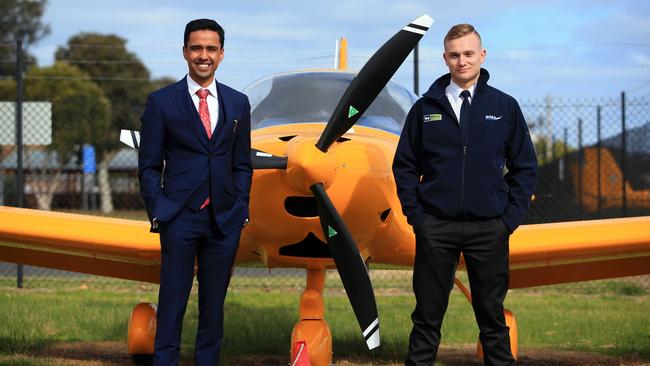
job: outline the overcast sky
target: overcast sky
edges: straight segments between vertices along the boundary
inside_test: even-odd
[[[30,49],[42,65],[52,64],[55,47],[65,44],[69,37],[80,32],[113,33],[128,40],[127,48],[139,56],[154,77],[170,76],[178,79],[186,74],[186,66],[181,54],[183,29],[188,20],[203,17],[214,18],[226,29],[225,58],[216,75],[219,80],[240,90],[257,79],[272,73],[299,69],[333,67],[336,39],[345,35],[349,45],[349,69],[358,71],[375,50],[403,26],[423,13],[428,13],[436,21],[420,43],[420,93],[424,92],[435,78],[448,71],[442,60],[442,38],[451,25],[466,22],[474,24],[482,36],[488,57],[484,65],[491,73],[491,84],[520,99],[549,96],[578,98],[618,96],[622,90],[633,96],[650,96],[650,2],[646,0],[614,1],[579,0],[575,1],[467,1],[461,2],[419,1],[373,1],[365,0],[316,2],[304,0],[272,1],[186,2],[170,1],[92,1],[50,0],[43,19],[51,26],[51,34]],[[410,56],[392,80],[413,89],[412,59]]]

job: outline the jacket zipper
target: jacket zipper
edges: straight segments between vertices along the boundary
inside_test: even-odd
[[[465,143],[462,147],[462,166],[461,170],[460,201],[459,214],[462,216],[464,212],[464,194],[465,172],[465,166],[466,160],[467,146]]]
[[[462,165],[461,170],[460,201],[459,214],[461,218],[464,214],[464,201],[465,171],[466,161],[468,146],[468,142],[469,126],[471,118],[468,119],[467,126],[461,126],[461,130],[462,150]]]

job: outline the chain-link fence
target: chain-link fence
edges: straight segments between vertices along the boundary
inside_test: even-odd
[[[137,179],[137,152],[118,143],[119,128],[136,129],[146,94],[161,85],[161,81],[149,81],[148,74],[124,75],[117,69],[104,73],[115,72],[114,77],[96,76],[83,70],[84,65],[96,65],[88,62],[75,65],[73,53],[77,49],[69,45],[69,62],[57,62],[52,67],[30,69],[26,72],[22,97],[18,98],[17,79],[6,77],[0,81],[0,205],[15,206],[146,220]],[[650,98],[628,98],[622,95],[598,101],[588,100],[561,100],[548,98],[521,102],[534,139],[540,164],[539,179],[532,207],[524,223],[538,223],[613,217],[650,215]],[[272,286],[281,282],[285,286],[303,288],[305,271],[238,268],[233,284],[244,286]],[[20,269],[25,286],[47,285],[47,280],[89,282],[95,285],[118,281],[26,266]],[[410,289],[410,271],[373,271],[372,277],[377,287]],[[2,284],[16,284],[17,268],[14,264],[0,263],[0,279]],[[22,104],[22,150],[16,150],[16,99]],[[121,68],[118,59],[106,65]]]
[[[538,181],[532,206],[525,223],[538,223],[599,218],[650,215],[650,102],[648,98],[626,99],[622,96],[599,102],[542,100],[522,103],[536,147],[540,167]],[[98,162],[95,147],[81,142],[69,145],[69,151],[62,151],[56,139],[66,131],[57,131],[57,107],[50,102],[23,102],[23,150],[20,165],[15,144],[15,101],[0,101],[0,205],[16,206],[18,200],[17,173],[22,170],[24,207],[59,211],[92,213],[129,218],[144,219],[143,203],[140,197],[137,176],[137,151],[126,147],[118,147]]]
[[[626,98],[623,92],[620,97],[596,101],[578,100],[570,101],[547,98],[541,101],[530,101],[521,103],[535,142],[540,167],[538,182],[532,206],[525,223],[535,223],[650,215],[650,107],[648,98]]]

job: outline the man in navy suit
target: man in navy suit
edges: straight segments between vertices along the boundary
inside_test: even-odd
[[[179,356],[182,322],[193,281],[195,258],[198,265],[197,277],[199,286],[199,319],[195,347],[195,365],[217,365],[223,337],[223,306],[242,228],[248,223],[248,208],[252,171],[250,156],[250,107],[247,96],[216,81],[214,75],[224,56],[224,30],[216,21],[207,19],[197,19],[188,23],[185,29],[183,55],[188,65],[188,75],[176,83],[149,94],[142,118],[141,139],[139,154],[139,177],[141,190],[153,232],[160,232],[161,250],[161,270],[154,357],[154,365],[177,365]]]

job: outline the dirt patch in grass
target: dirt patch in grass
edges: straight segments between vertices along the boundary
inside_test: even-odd
[[[100,366],[132,365],[132,358],[127,354],[126,345],[122,342],[75,342],[56,344],[46,349],[28,354],[4,356],[0,356],[0,365],[33,365]],[[519,356],[518,365],[523,366],[635,366],[650,365],[650,361],[632,357],[617,357],[598,354],[570,351],[561,351],[537,349],[522,349]],[[475,345],[464,345],[462,346],[445,346],[440,348],[438,361],[444,365],[465,366],[479,366],[483,364],[475,357]],[[251,366],[285,366],[290,362],[285,356],[249,356],[245,357],[229,357],[227,361],[228,365]],[[373,361],[369,358],[334,358],[336,366],[400,366],[404,363],[400,360],[377,360]],[[183,359],[180,366],[192,366],[192,359]]]
[[[122,366],[132,364],[131,357],[127,352],[125,342],[72,342],[70,343],[60,343],[53,345],[41,350],[36,350],[29,353],[0,356],[0,365],[40,365],[93,366]]]
[[[631,357],[616,357],[593,353],[589,353],[573,351],[563,351],[543,349],[520,349],[517,365],[524,366],[581,366],[585,365],[594,366],[608,366],[612,365],[621,366],[632,366],[650,365],[650,361]],[[439,361],[447,365],[472,366],[478,366],[483,364],[475,356],[475,345],[468,345],[460,347],[441,347]]]

